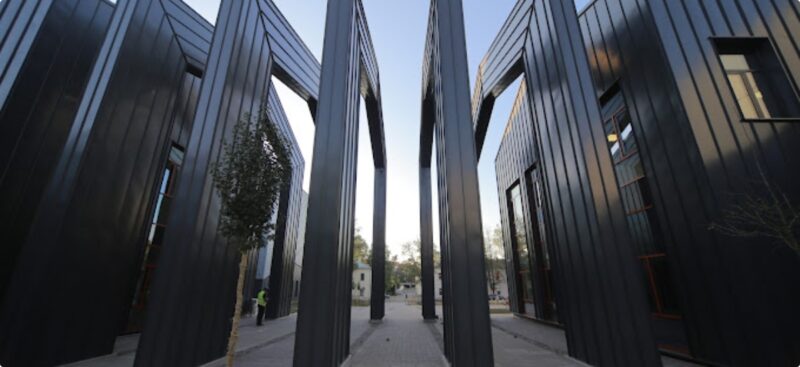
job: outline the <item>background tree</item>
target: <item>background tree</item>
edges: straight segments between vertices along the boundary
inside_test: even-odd
[[[388,247],[386,248],[385,277],[385,288],[387,292],[393,295],[396,294],[396,289],[399,282],[397,279],[396,267],[397,268],[398,259],[397,255],[392,255]]]
[[[800,207],[796,206],[778,186],[770,182],[759,165],[759,180],[745,188],[742,193],[734,194],[734,203],[724,210],[720,221],[711,224],[709,228],[731,237],[763,237],[772,239],[776,242],[790,248],[796,255],[800,256]]]
[[[397,265],[398,280],[403,283],[415,283],[417,278],[421,273],[421,242],[419,239],[407,242],[401,245],[401,254],[405,259]]]
[[[495,228],[485,233],[485,239],[484,243],[485,249],[486,277],[488,286],[494,295],[497,289],[497,285],[500,280],[500,272],[505,271],[504,256],[503,252],[504,250],[503,244],[502,229],[498,223]]]
[[[370,247],[366,241],[361,234],[361,228],[356,226],[353,242],[354,247],[353,252],[353,262],[360,262],[366,264],[370,264],[371,256],[371,251]]]
[[[227,354],[227,365],[232,367],[242,309],[244,280],[248,264],[248,254],[254,250],[264,246],[266,240],[274,236],[274,226],[271,221],[281,188],[289,179],[292,169],[286,144],[276,127],[268,118],[267,108],[262,108],[255,120],[247,113],[235,124],[231,141],[224,144],[222,157],[219,162],[212,167],[212,176],[221,201],[221,217],[218,231],[240,252],[240,260],[236,294],[236,299]]]

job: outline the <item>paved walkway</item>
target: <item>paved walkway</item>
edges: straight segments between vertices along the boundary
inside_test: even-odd
[[[582,362],[568,356],[564,332],[558,328],[552,327],[515,317],[509,314],[492,315],[492,331],[495,362],[495,366],[530,366],[534,361],[536,366],[547,367],[578,366],[588,366]]]
[[[386,315],[383,322],[375,325],[361,345],[354,345],[351,350],[350,366],[424,366],[437,367],[443,365],[442,352],[439,342],[436,337],[436,332],[432,330],[433,325],[422,321],[420,307],[410,306],[400,302],[387,302],[386,307]]]
[[[272,342],[266,343],[259,347],[245,350],[237,353],[235,364],[236,367],[261,367],[265,366],[288,367],[292,366],[293,353],[294,349],[294,328],[296,321],[296,313],[291,316],[283,319],[268,322],[262,327],[265,331],[273,328],[273,323],[281,320],[288,319],[292,322],[290,332],[286,336],[272,339]],[[360,337],[370,329],[371,325],[369,322],[369,307],[353,307],[351,313],[351,345],[356,343]],[[216,363],[207,367],[218,366]]]
[[[346,365],[352,367],[411,366],[446,366],[442,351],[442,321],[427,323],[421,320],[421,306],[408,304],[402,299],[392,299],[386,303],[386,316],[382,323],[369,324],[369,307],[353,307],[351,317],[351,356]],[[551,367],[588,366],[568,356],[565,336],[563,330],[513,316],[509,314],[492,314],[492,331],[495,365],[502,367],[530,366]],[[291,366],[294,348],[296,314],[287,317],[266,322],[263,327],[255,327],[255,317],[243,318],[237,348],[236,367]],[[136,336],[119,338],[114,354],[70,365],[84,367],[132,367],[137,341]],[[664,357],[664,367],[681,367],[694,365]],[[222,358],[202,366],[207,367],[225,366]],[[441,315],[441,309],[437,306],[437,313]]]
[[[368,307],[354,307],[352,315],[351,336],[351,356],[346,366],[359,367],[408,366],[445,366],[442,350],[442,322],[427,323],[422,320],[420,307],[394,300],[386,303],[386,318],[380,324],[368,324]],[[493,315],[493,342],[496,366],[508,367],[536,365],[546,367],[585,366],[585,364],[566,356],[566,348],[562,331],[525,320],[521,320],[508,315]],[[236,367],[277,366],[291,366],[294,338],[290,337],[238,355],[236,362]],[[551,347],[548,343],[556,345]]]

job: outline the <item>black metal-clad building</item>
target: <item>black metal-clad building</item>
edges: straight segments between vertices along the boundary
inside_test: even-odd
[[[234,121],[265,106],[290,143],[294,173],[280,198],[273,270],[272,317],[281,317],[289,312],[304,162],[269,77],[275,74],[315,107],[320,65],[270,1],[224,2],[216,29],[180,0],[130,0],[114,4],[103,0],[7,1],[0,2],[0,63],[3,67],[0,83],[0,213],[4,235],[0,247],[0,365],[48,366],[112,353],[118,335],[140,333],[136,365],[191,366],[223,356],[234,304],[238,252],[215,233],[220,208],[208,173]]]
[[[512,311],[521,315],[564,325],[572,355],[598,365],[632,365],[622,359],[638,351],[617,349],[628,330],[610,329],[616,322],[633,321],[644,306],[650,323],[633,329],[663,352],[715,365],[754,366],[791,366],[800,362],[800,314],[800,257],[781,242],[764,236],[730,237],[712,228],[725,221],[724,216],[748,197],[769,200],[767,185],[784,195],[797,207],[800,203],[800,54],[800,5],[797,1],[596,0],[578,15],[579,29],[553,35],[545,19],[554,9],[520,1],[484,61],[479,78],[484,93],[477,100],[476,142],[481,146],[487,117],[485,107],[516,75],[526,71],[495,162],[504,237]],[[581,41],[590,67],[592,89],[582,89],[584,99],[598,102],[601,115],[588,126],[575,128],[574,100],[563,99],[554,92],[575,86],[566,74],[582,72],[558,61],[549,51],[565,39]],[[611,261],[635,262],[636,280],[625,294],[584,286],[593,280],[610,281],[618,270]],[[535,66],[512,65],[505,77],[490,67],[508,60],[509,39],[540,46],[520,59]],[[600,205],[590,206],[563,200],[566,193],[585,196],[604,187],[608,206],[622,207],[619,213]],[[615,232],[617,243],[598,239],[582,249],[567,245],[583,233],[601,234]],[[512,25],[528,15],[539,33],[515,33]],[[584,219],[606,214],[624,226],[608,227]],[[588,257],[594,268],[575,268]],[[599,180],[570,180],[594,174]],[[553,144],[558,141],[574,141],[573,145]]]

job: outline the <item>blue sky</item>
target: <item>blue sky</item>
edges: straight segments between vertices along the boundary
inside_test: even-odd
[[[399,254],[402,243],[419,238],[418,173],[418,143],[419,137],[422,59],[429,4],[429,0],[363,0],[380,69],[388,160],[387,245],[392,254]],[[482,216],[485,232],[500,223],[497,189],[495,182],[494,160],[518,86],[516,81],[496,102],[479,168]],[[477,67],[516,0],[464,0],[463,3],[471,84],[474,84]],[[316,56],[321,60],[327,0],[273,0]],[[366,119],[362,108],[362,119],[360,131],[356,221],[367,241],[371,242],[373,201],[371,155],[366,128]],[[314,127],[305,103],[288,89],[276,82],[278,92],[306,160],[307,169],[305,187],[308,188],[308,170],[313,148]],[[213,23],[219,6],[219,0],[184,0]],[[590,0],[575,0],[577,9],[583,8]],[[438,232],[434,236],[438,243]]]

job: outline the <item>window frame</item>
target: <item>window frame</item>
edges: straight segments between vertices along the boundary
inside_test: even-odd
[[[751,43],[766,42],[765,46],[770,47],[780,66],[781,70],[789,85],[792,93],[799,107],[800,105],[800,89],[787,66],[786,62],[780,50],[774,42],[771,37],[757,36],[729,37],[712,36],[708,37],[715,52],[717,64],[723,75],[727,86],[729,95],[733,100],[739,115],[739,120],[742,122],[754,123],[765,122],[769,123],[780,122],[800,122],[800,115],[793,117],[748,118],[744,114],[735,94],[734,89],[728,77],[728,72],[723,64],[720,56],[731,53],[721,49],[721,44],[738,42],[743,43]],[[748,46],[742,46],[743,49]]]

